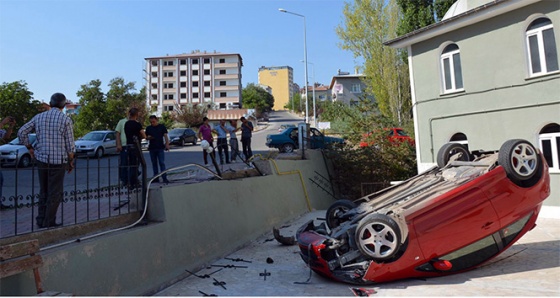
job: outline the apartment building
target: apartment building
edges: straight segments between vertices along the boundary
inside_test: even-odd
[[[274,98],[274,103],[273,110],[283,110],[285,106],[293,95],[293,69],[289,66],[267,67],[263,66],[258,69],[258,84],[270,87],[272,90],[272,94]]]
[[[151,107],[153,112],[159,115],[164,112],[170,112],[182,106],[189,104],[211,104],[218,109],[229,109],[241,107],[242,79],[241,69],[243,65],[240,54],[229,54],[216,52],[210,53],[197,51],[189,54],[170,55],[146,58],[147,104]]]

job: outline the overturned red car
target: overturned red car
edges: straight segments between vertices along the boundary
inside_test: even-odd
[[[326,221],[317,226],[311,220],[299,229],[296,236],[302,258],[312,270],[321,275],[338,281],[356,284],[371,284],[407,278],[432,277],[453,274],[473,269],[493,258],[511,246],[526,233],[534,228],[542,203],[550,194],[548,167],[541,153],[528,141],[517,139],[504,142],[499,151],[488,152],[466,153],[456,148],[458,144],[446,144],[438,152],[438,165],[399,184],[361,198],[355,201],[338,200],[327,210]]]

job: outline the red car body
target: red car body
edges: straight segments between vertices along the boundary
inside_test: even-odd
[[[356,284],[376,283],[416,277],[434,277],[466,271],[481,265],[504,251],[534,227],[543,201],[550,195],[550,179],[546,162],[535,148],[531,160],[531,171],[526,171],[519,157],[525,147],[518,151],[520,142],[509,151],[517,152],[498,159],[498,153],[486,154],[473,162],[453,161],[442,167],[435,167],[400,184],[359,199],[360,204],[353,208],[346,202],[335,203],[327,212],[327,224],[315,226],[312,220],[300,228],[297,237],[301,257],[316,273],[334,280]],[[511,171],[512,166],[524,175],[513,177]],[[510,165],[501,165],[509,160]]]
[[[402,128],[392,127],[394,128],[389,128],[385,129],[386,131],[387,140],[393,143],[400,144],[404,142],[408,143],[411,147],[415,145],[414,140],[409,136],[406,133]],[[362,140],[359,145],[361,148],[371,146],[375,143],[367,139],[373,134],[371,133],[367,133],[363,135]]]

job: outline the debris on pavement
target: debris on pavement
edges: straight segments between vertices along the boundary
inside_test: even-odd
[[[280,243],[284,245],[293,245],[296,243],[295,236],[287,237],[280,235],[279,229],[273,228],[273,234],[275,239]]]

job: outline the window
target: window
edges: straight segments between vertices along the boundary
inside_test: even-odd
[[[226,70],[219,70],[219,74],[221,75],[225,75],[226,74]]]
[[[210,86],[210,81],[204,81],[204,86],[207,86],[205,87]]]
[[[527,29],[526,34],[526,38],[530,75],[532,76],[544,74],[559,70],[558,57],[552,22],[547,18],[538,18],[531,23]]]
[[[219,61],[219,63],[225,63],[225,59],[224,58],[220,58]]]
[[[227,92],[220,92],[220,97],[227,97]]]
[[[180,71],[180,76],[186,76],[186,71]]]
[[[351,92],[354,93],[361,93],[361,84],[352,84],[351,88]]]
[[[152,95],[152,100],[157,100],[157,95],[155,94]]]
[[[164,83],[164,88],[174,88],[174,83]]]
[[[455,44],[450,44],[444,48],[441,57],[441,62],[443,81],[443,87],[444,93],[454,92],[463,90],[463,82],[459,47]]]
[[[204,64],[209,64],[210,63],[210,59],[209,58],[205,58],[204,60]]]
[[[158,65],[158,61],[156,60],[152,60],[151,63],[152,66],[157,66]]]
[[[164,77],[173,77],[174,75],[174,73],[172,72],[164,72]]]
[[[180,82],[180,87],[186,87],[186,82]]]
[[[226,86],[226,81],[220,81],[219,84],[221,86]]]
[[[210,98],[210,92],[205,92],[204,95],[205,98]]]
[[[193,93],[193,98],[199,98],[199,94],[200,93],[197,92]]]
[[[219,109],[226,109],[226,103],[220,103],[219,105]]]
[[[186,59],[181,59],[180,62],[181,65],[186,65]]]
[[[199,86],[199,82],[197,81],[193,81],[192,84],[193,87],[198,87]]]
[[[193,76],[197,76],[199,73],[199,71],[197,70],[193,70],[192,72]]]
[[[540,131],[539,136],[539,142],[540,148],[547,163],[549,167],[549,172],[554,173],[560,173],[560,125],[554,123],[546,126]]]
[[[204,71],[204,75],[210,75],[210,70],[209,69],[205,69]]]
[[[186,99],[187,98],[186,93],[181,93],[180,98],[182,99]]]
[[[168,61],[164,61],[163,64],[165,66],[172,66],[174,65],[174,61],[170,60]]]
[[[157,89],[157,83],[152,83],[151,86],[153,89]]]
[[[192,64],[198,64],[198,59],[192,59]]]
[[[157,72],[152,72],[152,77],[157,77]]]
[[[172,94],[164,94],[164,100],[172,100],[174,99],[174,95]]]
[[[164,107],[164,111],[173,111],[173,106],[164,106],[163,109]]]

